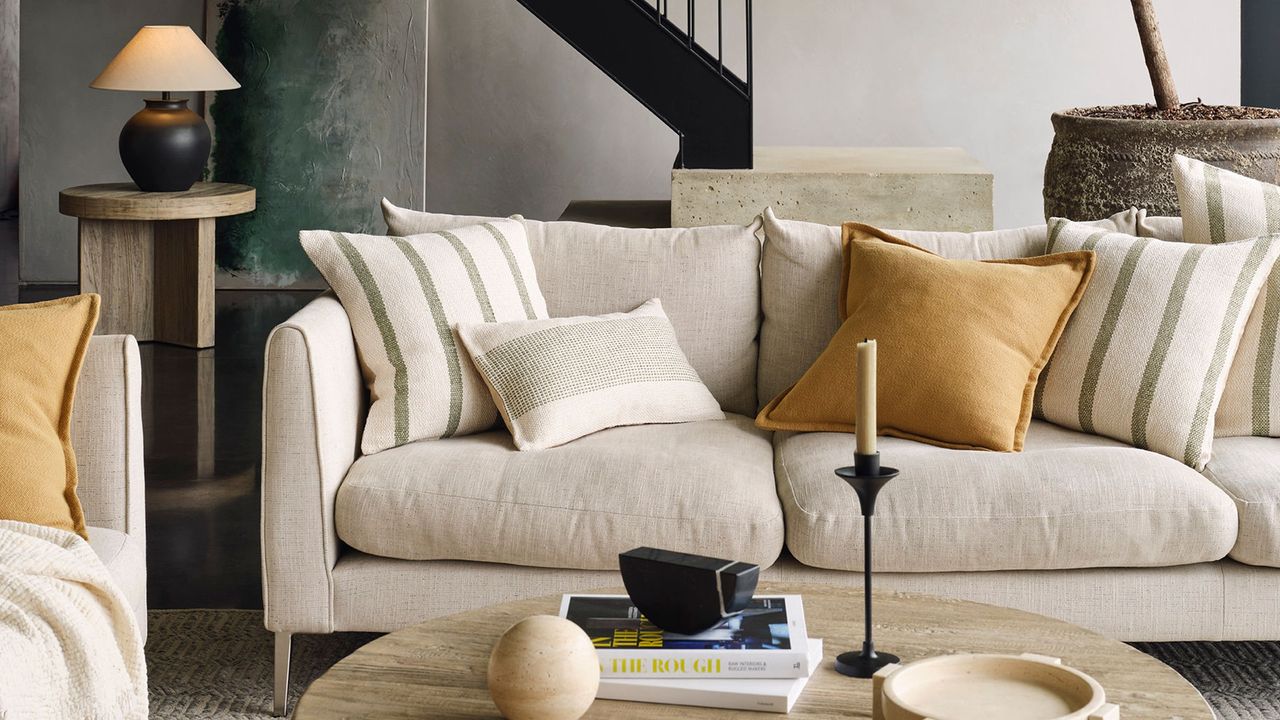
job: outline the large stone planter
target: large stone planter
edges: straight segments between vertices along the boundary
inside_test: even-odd
[[[1255,178],[1274,183],[1280,182],[1280,118],[1251,120],[1189,120],[1183,121],[1099,118],[1057,113],[1052,116],[1055,137],[1045,169],[1044,194],[1045,216],[1085,220],[1099,219],[1133,206],[1147,208],[1152,215],[1179,215],[1179,208],[1171,170],[1172,154],[1179,153]]]

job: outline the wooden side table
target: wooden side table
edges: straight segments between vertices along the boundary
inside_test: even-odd
[[[256,189],[245,185],[199,182],[185,192],[143,192],[128,183],[86,185],[64,189],[59,196],[60,213],[79,218],[79,275],[81,292],[96,292],[102,297],[98,334],[132,333],[139,341],[153,340],[196,348],[214,346],[214,218],[250,212],[256,207]]]

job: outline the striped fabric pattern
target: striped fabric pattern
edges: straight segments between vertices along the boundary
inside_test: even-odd
[[[1280,233],[1280,186],[1252,179],[1185,156],[1174,155],[1174,174],[1183,222],[1183,241],[1192,243],[1218,244]],[[1223,397],[1216,416],[1216,435],[1221,436],[1249,436],[1280,437],[1280,356],[1277,352],[1277,328],[1280,323],[1280,269],[1273,268],[1271,275],[1250,313],[1240,345],[1229,372]]]
[[[362,453],[371,454],[417,440],[451,437],[487,430],[497,421],[497,412],[488,391],[456,339],[453,328],[459,323],[546,319],[546,305],[538,286],[524,227],[519,221],[499,220],[447,231],[402,237],[386,237],[326,231],[304,231],[299,235],[303,248],[336,293],[349,316],[372,399],[362,441]]]
[[[1043,374],[1034,397],[1034,414],[1058,425],[1113,438],[1175,458],[1196,469],[1202,469],[1211,452],[1215,412],[1225,384],[1228,367],[1243,334],[1246,318],[1280,252],[1280,238],[1266,237],[1215,246],[1169,242],[1108,232],[1056,218],[1050,220],[1048,253],[1090,249],[1097,255],[1094,276]]]
[[[457,332],[479,373],[485,380],[519,450],[550,448],[609,427],[724,419],[722,410],[680,349],[675,332],[658,299],[651,299],[631,312],[557,319],[458,325]]]

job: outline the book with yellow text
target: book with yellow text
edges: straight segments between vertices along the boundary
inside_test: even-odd
[[[813,670],[800,595],[755,597],[744,612],[728,617],[718,625],[702,633],[688,636],[665,632],[647,621],[625,595],[573,595],[563,596],[560,614],[581,627],[592,640],[600,659],[602,677],[732,678],[807,678]]]

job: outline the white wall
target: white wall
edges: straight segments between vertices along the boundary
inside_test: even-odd
[[[22,0],[20,10],[20,96],[19,219],[21,279],[26,282],[75,282],[78,276],[76,220],[58,213],[58,192],[65,187],[91,183],[129,181],[119,158],[118,137],[121,128],[143,105],[144,93],[91,90],[88,85],[143,24],[188,24],[201,33],[204,9],[202,0]]]
[[[1051,140],[1050,112],[1069,106],[1147,101],[1151,95],[1128,1],[1119,0],[755,0],[756,143],[764,145],[958,145],[966,148],[996,173],[996,226],[1027,224],[1040,220],[1043,163]],[[428,87],[427,205],[433,209],[474,213],[523,213],[536,218],[554,218],[572,198],[669,198],[669,170],[676,151],[675,135],[512,0],[433,0]],[[1168,51],[1183,99],[1238,103],[1240,80],[1240,0],[1156,0]],[[715,2],[699,0],[699,26],[714,14]]]

